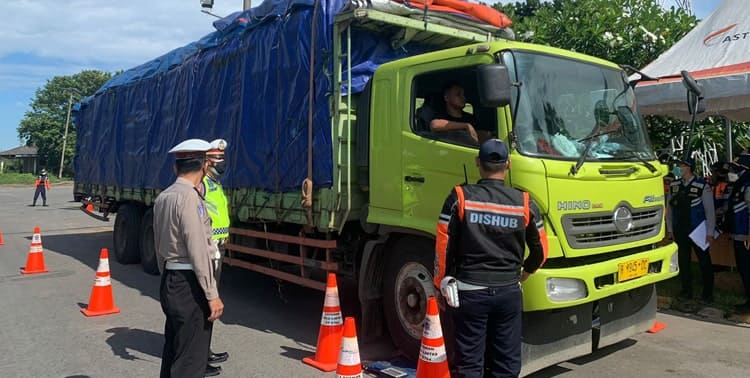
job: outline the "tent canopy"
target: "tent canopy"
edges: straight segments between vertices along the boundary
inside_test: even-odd
[[[636,88],[636,92],[641,111],[645,115],[665,115],[684,120],[689,120],[686,90],[681,81],[680,71],[687,70],[703,88],[707,111],[699,116],[722,115],[733,121],[750,121],[750,7],[745,0],[724,0],[716,10],[699,24],[682,39],[641,71],[658,80],[641,82]]]

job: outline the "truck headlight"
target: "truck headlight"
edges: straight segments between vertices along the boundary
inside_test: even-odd
[[[572,301],[584,298],[587,296],[587,288],[584,281],[579,279],[567,278],[547,278],[546,284],[548,299],[553,302],[559,302]]]
[[[669,270],[670,273],[678,271],[679,266],[678,259],[678,252],[674,252],[670,259],[670,263]]]

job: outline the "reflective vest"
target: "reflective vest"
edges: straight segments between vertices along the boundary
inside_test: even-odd
[[[673,230],[693,231],[700,223],[706,219],[702,196],[705,189],[705,185],[707,185],[703,179],[695,177],[687,185],[683,185],[681,180],[673,182],[671,186],[671,196],[670,203],[673,212],[672,214]]]
[[[712,193],[713,191],[715,209],[721,209],[727,202],[729,198],[728,183],[723,181],[719,182],[712,186]]]
[[[203,179],[203,184],[205,193],[206,207],[211,218],[212,222],[212,237],[215,239],[226,239],[229,235],[228,231],[230,224],[230,220],[228,206],[228,201],[220,184],[206,175]]]
[[[746,202],[745,201],[745,193],[750,185],[750,182],[745,182],[732,185],[731,190],[728,207],[725,218],[725,224],[728,232],[735,235],[750,235],[750,213]]]

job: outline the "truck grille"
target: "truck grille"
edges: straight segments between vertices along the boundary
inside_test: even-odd
[[[621,232],[616,229],[613,218],[614,211],[607,212],[566,215],[562,217],[562,225],[569,245],[573,248],[587,248],[602,247],[641,240],[655,236],[660,232],[663,215],[663,206],[634,209],[627,206],[631,210],[633,226],[626,232]]]

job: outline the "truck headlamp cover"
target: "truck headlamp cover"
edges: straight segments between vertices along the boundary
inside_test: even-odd
[[[585,282],[579,279],[567,278],[547,278],[546,284],[547,294],[550,301],[555,302],[573,301],[585,298],[588,294]]]

